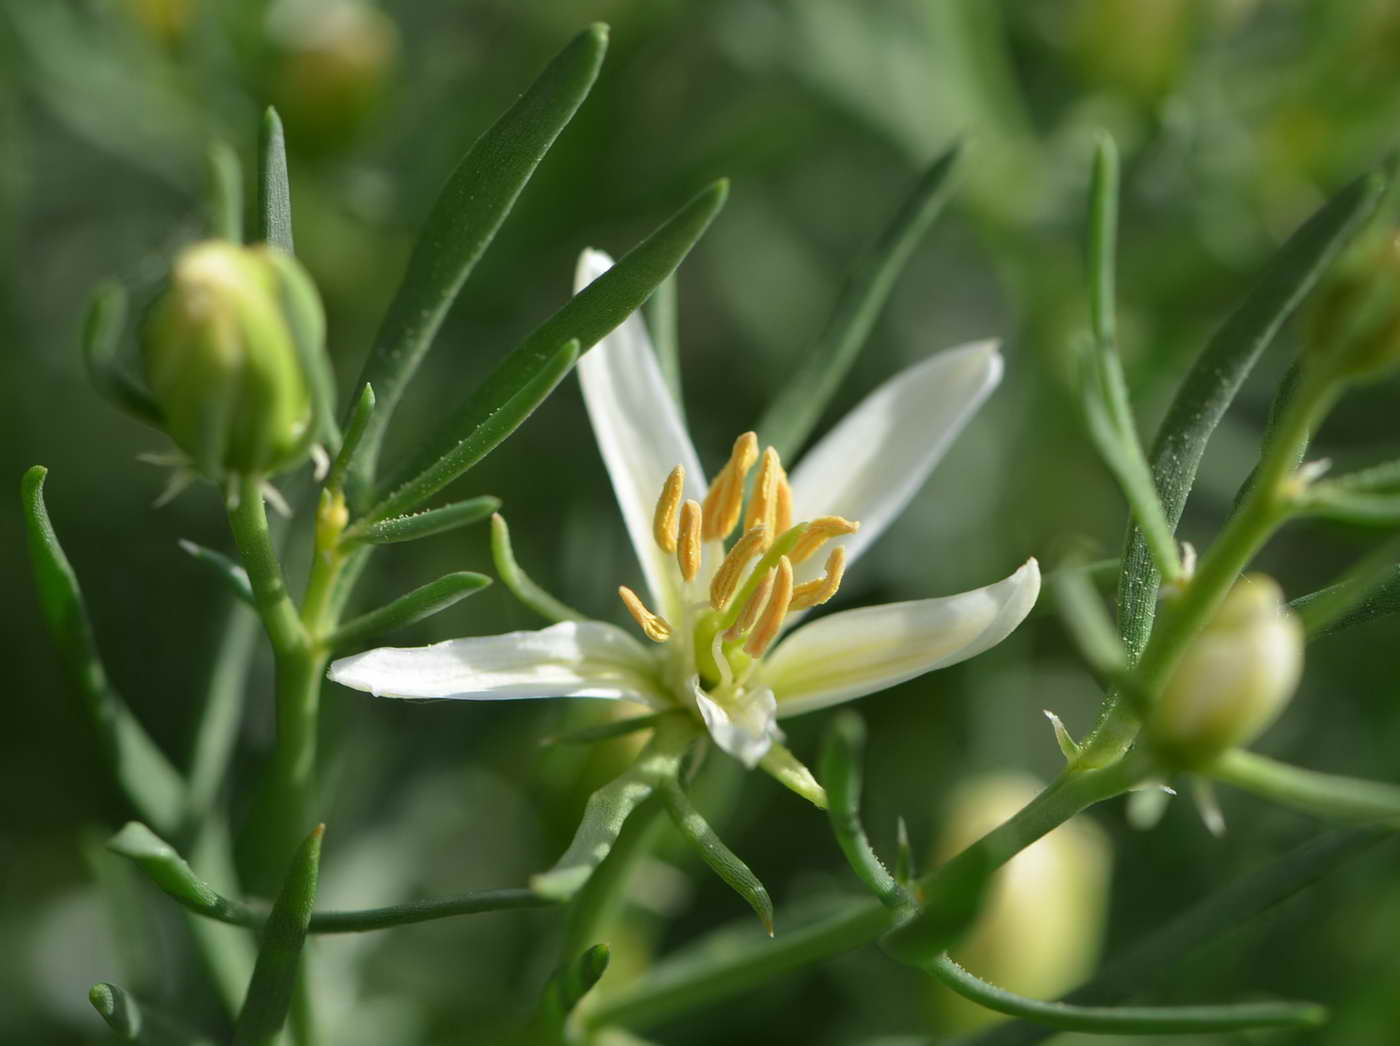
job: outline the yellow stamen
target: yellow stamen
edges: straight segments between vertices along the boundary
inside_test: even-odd
[[[779,559],[771,594],[758,621],[744,647],[744,651],[754,658],[761,657],[777,635],[788,611],[793,592],[793,574],[791,561],[786,555]]]
[[[786,532],[792,525],[792,492],[785,470],[780,469],[777,487],[777,500],[775,516],[774,533],[779,534]]]
[[[653,531],[656,542],[663,551],[669,554],[675,552],[677,547],[676,528],[677,512],[683,495],[685,474],[683,466],[677,465],[668,476],[655,509],[653,523]]]
[[[860,526],[859,522],[850,521],[838,516],[823,516],[810,521],[807,529],[792,551],[791,558],[794,564],[803,562],[814,554],[824,544],[831,538],[856,533]]]
[[[710,590],[710,605],[717,610],[724,610],[738,586],[742,575],[749,562],[765,545],[767,538],[766,531],[760,526],[747,531],[734,545],[718,569],[711,583]]]
[[[769,569],[756,589],[745,604],[736,622],[724,634],[725,639],[732,641],[739,639],[750,631],[769,598],[775,582],[775,569]]]
[[[802,610],[825,603],[834,596],[841,583],[844,571],[845,550],[843,546],[838,546],[831,551],[827,559],[824,577],[798,585],[794,590],[789,609],[793,611]]]
[[[783,470],[777,451],[771,446],[764,451],[757,481],[746,513],[744,525],[746,532],[759,524],[764,526],[769,536],[782,531],[775,529],[778,504],[778,492]]]
[[[688,582],[694,579],[698,573],[701,565],[701,545],[702,511],[700,504],[694,500],[687,499],[681,509],[679,528],[679,543],[676,556],[684,578]]]
[[[724,540],[738,523],[742,504],[744,480],[758,457],[758,447],[756,433],[748,432],[740,436],[733,446],[730,458],[717,477],[705,499],[703,536],[705,540]]]
[[[628,610],[647,637],[656,642],[664,642],[672,635],[671,626],[661,617],[648,610],[636,593],[627,586],[619,586],[619,594]]]

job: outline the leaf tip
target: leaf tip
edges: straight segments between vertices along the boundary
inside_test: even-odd
[[[35,494],[41,493],[48,471],[47,467],[40,465],[33,465],[25,472],[22,481],[22,492],[27,500],[33,498]]]
[[[116,997],[112,985],[104,982],[100,982],[91,986],[88,995],[89,1001],[96,1011],[106,1020],[113,1018],[116,1012]]]

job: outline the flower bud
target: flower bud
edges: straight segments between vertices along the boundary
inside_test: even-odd
[[[1353,254],[1321,294],[1311,314],[1306,343],[1310,360],[1328,375],[1351,380],[1376,378],[1400,363],[1400,236],[1387,235],[1379,242],[1373,241]]]
[[[1110,849],[1098,828],[1084,817],[1063,824],[1016,855],[995,874],[978,921],[949,954],[976,975],[1012,992],[1038,998],[1056,998],[1092,973],[1101,945],[1112,864]],[[941,863],[1010,818],[1040,792],[1040,783],[1025,774],[995,774],[973,778],[951,796],[936,857]],[[1003,1018],[938,985],[934,999],[941,1025],[962,1032]]]
[[[1281,590],[1273,580],[1260,574],[1243,577],[1225,599],[1212,621],[1189,646],[1147,718],[1146,727],[1154,752],[1179,767],[1188,768],[1206,763],[1228,749],[1250,742],[1277,718],[1294,692],[1302,670],[1304,634],[1301,623],[1285,604]]]
[[[143,356],[147,380],[163,415],[168,434],[202,474],[217,481],[229,473],[267,475],[290,468],[306,458],[314,432],[312,400],[304,361],[320,349],[324,329],[320,303],[312,284],[292,258],[266,246],[250,247],[210,240],[187,249],[175,262],[169,287],[151,308],[143,332]]]

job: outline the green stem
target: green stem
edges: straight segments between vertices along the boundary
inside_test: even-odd
[[[1378,822],[1400,828],[1400,787],[1387,783],[1327,774],[1300,768],[1240,749],[1227,752],[1202,772],[1207,776],[1280,803],[1326,817],[1365,822]]]

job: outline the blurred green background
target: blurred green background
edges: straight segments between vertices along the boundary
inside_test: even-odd
[[[898,524],[844,585],[839,606],[960,591],[1005,575],[1030,553],[1049,566],[1078,540],[1115,556],[1125,511],[1082,436],[1066,387],[1068,341],[1086,321],[1081,243],[1093,129],[1109,128],[1125,155],[1120,285],[1124,351],[1144,427],[1150,434],[1181,373],[1277,244],[1334,190],[1383,158],[1400,127],[1400,8],[1390,0],[1029,0],[506,0],[216,3],[212,0],[4,0],[0,15],[0,475],[47,464],[50,513],[84,584],[111,673],[154,737],[182,760],[223,616],[215,583],[175,547],[179,537],[228,547],[217,497],[201,487],[156,511],[163,475],[134,459],[164,441],[114,411],[85,383],[75,338],[86,294],[110,274],[148,298],[173,250],[201,235],[204,148],[221,137],[250,161],[260,108],[273,101],[287,119],[298,249],[325,296],[343,392],[359,368],[418,227],[455,160],[575,31],[593,19],[612,24],[611,48],[598,86],[536,176],[451,315],[391,434],[391,458],[568,294],[576,252],[590,244],[620,254],[711,178],[732,177],[731,202],[679,274],[685,401],[702,459],[713,469],[822,327],[847,264],[884,223],[920,168],[957,137],[967,142],[954,201],[915,256],[835,408],[926,353],[986,334],[1004,338],[1008,377]],[[18,511],[0,512],[6,717],[0,745],[0,1041],[49,1044],[108,1041],[85,996],[92,981],[114,979],[217,1030],[217,1009],[171,906],[96,854],[95,843],[125,818],[38,620]],[[523,881],[563,849],[587,792],[622,765],[625,742],[586,752],[538,747],[542,735],[605,712],[555,703],[398,705],[332,687],[325,696],[330,801],[321,904],[347,908]],[[1054,708],[1077,734],[1091,726],[1097,694],[1052,615],[1042,613],[991,654],[861,702],[870,725],[867,824],[886,850],[902,813],[921,854],[935,849],[942,797],[973,775],[1003,769],[1052,775],[1060,759],[1040,709]],[[1192,1042],[1400,1042],[1400,881],[1383,846],[1170,976],[1166,1000],[1231,1000],[1275,993],[1335,1006],[1336,1022],[1322,1033],[1197,1037]],[[552,961],[557,912],[474,916],[323,944],[348,1042],[487,1042],[524,1012]],[[523,565],[557,594],[592,614],[623,621],[614,586],[637,574],[572,380],[502,449],[455,488],[502,497]],[[664,1043],[854,1043],[937,1032],[941,1016],[926,984],[870,947],[651,1032]],[[1115,851],[1106,947],[1110,954],[1206,893],[1322,829],[1314,821],[1226,793],[1230,834],[1212,840],[1186,801],[1147,834],[1126,829],[1119,803],[1095,812]],[[1396,624],[1383,620],[1315,645],[1296,705],[1261,746],[1306,766],[1395,780],[1400,725]],[[854,886],[821,815],[768,780],[717,767],[703,805],[784,908]],[[671,840],[647,872],[609,977],[745,913],[740,902]],[[1295,345],[1287,330],[1214,438],[1182,529],[1187,540],[1208,541],[1252,462],[1273,386]],[[366,607],[450,569],[491,570],[484,528],[384,551],[359,595]],[[1312,523],[1292,527],[1263,557],[1292,597],[1327,583],[1376,537]],[[1322,434],[1322,449],[1344,466],[1400,454],[1394,381],[1352,395]],[[402,643],[541,625],[497,587],[394,639]],[[255,673],[232,790],[235,817],[271,736],[266,665]],[[821,715],[786,723],[797,754],[814,759]]]

